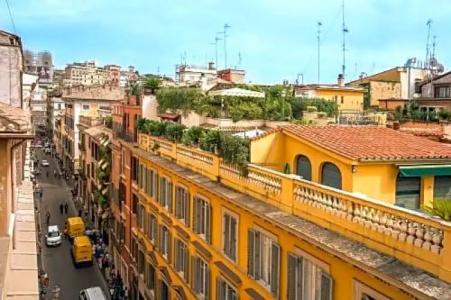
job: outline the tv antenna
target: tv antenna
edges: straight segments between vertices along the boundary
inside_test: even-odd
[[[322,22],[318,21],[317,24],[317,60],[317,78],[318,76],[317,82],[319,85],[320,81],[320,38]]]
[[[426,24],[428,28],[427,37],[426,47],[426,51],[425,68],[431,67],[430,66],[430,35],[432,23],[432,19],[428,19],[426,23]]]
[[[227,37],[229,37],[229,35],[227,35],[227,30],[232,27],[229,24],[225,23],[224,26],[224,31],[220,32],[217,33],[219,34],[223,34],[224,50],[224,68],[227,69]]]
[[[239,52],[238,55],[238,68],[241,68],[242,60],[241,52]]]
[[[349,31],[345,23],[345,0],[342,0],[342,28],[343,38],[342,47],[343,57],[342,72],[343,78],[345,78],[346,64],[346,54],[345,56],[346,48],[346,35]]]
[[[215,47],[215,64],[217,69],[218,67],[218,41],[219,41],[222,39],[217,36],[216,35],[215,40],[212,44],[211,42],[210,45],[214,45]]]

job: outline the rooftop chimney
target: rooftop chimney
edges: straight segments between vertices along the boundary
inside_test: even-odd
[[[214,70],[215,68],[215,63],[213,62],[209,62],[208,65],[208,69],[210,70]]]
[[[338,86],[343,87],[344,87],[344,78],[343,74],[338,74],[337,82]]]

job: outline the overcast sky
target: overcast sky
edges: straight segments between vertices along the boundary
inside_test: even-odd
[[[225,23],[231,24],[227,41],[228,65],[239,66],[239,52],[241,56],[241,67],[247,71],[247,80],[259,83],[278,83],[285,79],[293,82],[299,73],[303,73],[305,82],[317,82],[317,22],[322,21],[321,46],[321,82],[334,82],[341,71],[342,58],[341,45],[341,0],[159,0],[9,0],[17,32],[22,37],[24,48],[37,51],[48,50],[53,53],[55,66],[62,67],[69,62],[95,59],[101,64],[135,65],[141,73],[159,73],[174,76],[175,65],[185,56],[189,64],[203,65],[210,60],[215,60],[214,40],[216,33],[222,31]],[[436,57],[447,67],[451,65],[451,0],[346,0],[345,8],[346,24],[349,31],[347,38],[347,63],[346,80],[352,80],[361,72],[371,73],[402,64],[411,56],[423,60],[426,55],[427,19],[433,19],[431,35],[437,35]],[[5,1],[0,1],[0,28],[13,32]],[[224,67],[223,41],[219,41],[219,67]]]

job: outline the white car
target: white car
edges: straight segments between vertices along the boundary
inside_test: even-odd
[[[96,286],[97,287],[92,287],[87,289],[81,290],[79,296],[79,300],[105,300],[107,299],[105,295],[100,287]]]
[[[49,162],[46,160],[42,160],[41,162],[41,166],[46,167],[50,166],[49,165]]]
[[[48,226],[48,229],[46,237],[46,245],[49,246],[57,246],[61,244],[62,239],[61,234],[59,230],[57,225],[50,225],[52,226]]]

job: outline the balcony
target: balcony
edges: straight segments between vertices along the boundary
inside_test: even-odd
[[[223,162],[221,158],[211,153],[178,144],[159,138],[139,133],[139,148],[146,152],[155,153],[170,159],[179,165],[190,169],[224,185],[247,194],[262,201],[278,207],[282,211],[298,216],[354,240],[360,241],[372,248],[435,274],[446,281],[451,281],[451,260],[445,258],[451,257],[451,224],[423,213],[410,210],[387,204],[378,200],[329,187],[302,179],[295,175],[285,174],[252,164],[248,164],[248,173],[245,177],[240,170]]]

